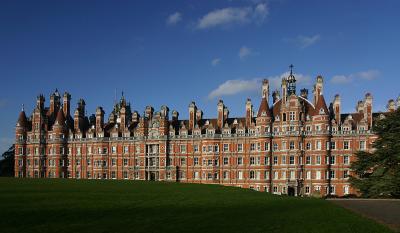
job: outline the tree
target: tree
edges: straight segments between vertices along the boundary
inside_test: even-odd
[[[362,196],[367,197],[400,197],[400,107],[397,111],[386,114],[385,118],[378,120],[373,128],[374,133],[377,134],[378,138],[373,145],[374,150],[372,152],[358,151],[356,154],[357,160],[351,163],[351,167],[357,175],[350,177],[351,184],[361,192]]]
[[[2,154],[3,159],[1,160],[0,161],[0,176],[14,176],[14,152],[15,148],[13,144],[7,151]]]

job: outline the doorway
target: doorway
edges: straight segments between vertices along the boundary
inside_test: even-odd
[[[288,187],[288,196],[295,196],[295,188],[293,187]]]

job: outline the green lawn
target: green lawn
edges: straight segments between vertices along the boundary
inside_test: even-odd
[[[388,228],[359,216],[323,200],[307,198],[295,198],[276,196],[245,189],[208,185],[152,182],[99,180],[66,180],[32,179],[0,178],[0,232],[70,232],[192,232],[200,232],[204,233],[215,232],[305,232],[309,233],[314,232],[391,232]]]

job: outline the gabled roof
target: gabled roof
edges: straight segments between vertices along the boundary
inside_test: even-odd
[[[259,109],[257,116],[257,117],[266,116],[270,117],[271,115],[267,99],[265,97],[263,98],[262,98]]]

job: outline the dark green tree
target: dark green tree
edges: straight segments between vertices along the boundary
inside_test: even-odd
[[[373,128],[374,133],[378,135],[378,139],[373,143],[373,152],[358,151],[356,154],[357,160],[351,163],[351,168],[356,172],[355,176],[350,177],[351,184],[361,192],[362,196],[367,197],[400,197],[400,108],[397,111],[386,114],[386,117],[377,121]]]
[[[7,176],[9,177],[14,176],[14,151],[15,153],[14,145],[12,145],[7,151],[2,154],[2,158],[0,158],[0,176]]]

